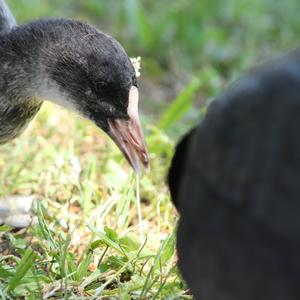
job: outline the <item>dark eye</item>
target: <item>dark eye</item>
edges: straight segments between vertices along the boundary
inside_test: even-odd
[[[110,89],[111,91],[110,86],[108,82],[101,81],[100,83],[99,81],[98,88],[102,90],[101,91],[106,93],[110,91]]]
[[[109,89],[107,82],[101,81],[94,81],[92,85],[93,87],[94,92],[99,95],[107,92]]]

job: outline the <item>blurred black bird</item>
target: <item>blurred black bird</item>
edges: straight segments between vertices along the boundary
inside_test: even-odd
[[[180,270],[196,299],[209,300],[300,300],[300,138],[300,49],[286,56],[266,64],[243,78],[211,105],[204,121],[183,138],[179,144],[172,162],[168,178],[172,198],[180,214],[177,245]]]
[[[44,99],[56,103],[74,111],[93,122],[110,136],[119,147],[130,164],[136,172],[140,172],[140,160],[145,169],[149,168],[148,154],[141,127],[138,114],[138,100],[139,96],[135,71],[131,61],[120,44],[114,39],[88,24],[72,20],[59,19],[39,20],[25,25],[17,26],[14,18],[4,1],[0,0],[0,144],[6,143],[20,135],[39,110]]]

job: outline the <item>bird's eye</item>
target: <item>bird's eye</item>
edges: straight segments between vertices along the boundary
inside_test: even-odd
[[[100,81],[98,84],[98,88],[102,90],[109,90],[109,84],[108,83],[104,81]]]
[[[107,83],[108,82],[102,81],[96,81],[98,82],[94,82],[93,86],[94,90],[96,93],[97,94],[102,94],[104,92],[109,91],[109,87]]]

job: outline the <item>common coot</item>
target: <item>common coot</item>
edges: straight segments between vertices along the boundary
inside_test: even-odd
[[[203,122],[186,135],[179,144],[172,162],[168,178],[173,200],[180,213],[180,220],[177,235],[178,240],[177,245],[180,269],[197,300],[296,300],[300,299],[300,158],[300,49],[286,56],[266,64],[247,75],[212,103]]]
[[[6,143],[20,135],[40,109],[44,99],[56,103],[74,111],[93,122],[111,137],[118,146],[134,170],[140,174],[140,161],[147,170],[149,166],[148,154],[139,119],[138,110],[139,93],[137,80],[134,68],[128,56],[120,44],[113,38],[90,25],[79,21],[62,19],[54,19],[34,21],[28,24],[17,26],[14,18],[4,1],[0,0],[0,144]],[[7,205],[7,198],[3,198],[0,202],[0,220],[9,216],[10,209]],[[22,204],[24,198],[15,197],[13,202]]]

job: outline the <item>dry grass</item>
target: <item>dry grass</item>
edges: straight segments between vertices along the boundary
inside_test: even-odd
[[[0,298],[5,299],[20,297],[27,299],[39,299],[43,298],[58,299],[167,299],[178,299],[184,297],[184,288],[176,268],[176,262],[174,230],[177,217],[169,198],[169,194],[164,179],[173,149],[173,144],[168,137],[158,130],[148,128],[147,133],[151,159],[152,173],[140,179],[141,202],[144,234],[147,240],[140,240],[136,201],[136,178],[119,152],[109,139],[92,124],[58,107],[46,103],[36,119],[22,136],[11,143],[3,146],[0,153],[1,194],[36,194],[39,200],[36,210],[40,222],[27,230],[15,231],[3,226],[1,235],[2,255],[0,262]]]

